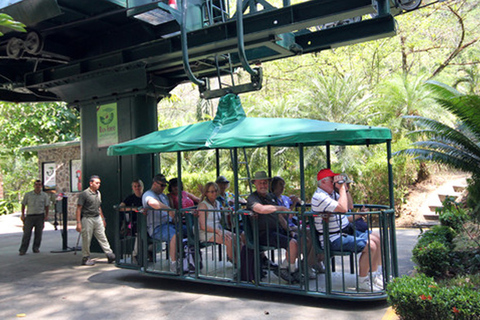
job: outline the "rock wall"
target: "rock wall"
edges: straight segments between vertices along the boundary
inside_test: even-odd
[[[81,160],[80,146],[68,146],[66,147],[61,147],[42,150],[38,150],[39,171],[39,177],[42,177],[43,162],[55,162],[56,173],[55,171],[56,190],[54,191],[57,195],[62,194],[68,198],[68,220],[75,220],[75,212],[79,192],[72,192],[71,169],[71,160]],[[55,207],[53,204],[50,208],[50,218],[53,219]]]

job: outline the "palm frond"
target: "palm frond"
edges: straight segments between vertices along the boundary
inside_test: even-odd
[[[449,99],[454,96],[458,96],[462,95],[462,93],[455,89],[445,84],[438,81],[433,80],[429,80],[425,82],[425,86],[431,91],[439,97],[446,99]]]
[[[417,160],[437,162],[468,172],[480,175],[480,97],[473,95],[466,95],[451,87],[442,83],[434,81],[429,81],[424,85],[436,96],[435,101],[442,107],[457,116],[462,122],[456,129],[436,120],[418,116],[404,116],[404,118],[411,119],[419,129],[409,132],[409,138],[422,139],[413,143],[414,148],[407,149],[396,152],[395,156],[405,155],[414,156]]]
[[[469,162],[464,161],[464,159],[459,159],[451,157],[443,153],[430,150],[420,149],[404,149],[393,154],[396,156],[406,155],[415,157],[415,159],[422,161],[431,161],[449,166],[466,172],[470,172],[476,174],[480,174],[480,166],[476,165],[474,166]]]
[[[428,81],[425,85],[439,96],[435,99],[437,103],[454,114],[467,125],[471,131],[475,133],[475,135],[480,136],[480,97],[476,95],[466,95],[461,93],[453,88],[441,83],[433,81]]]
[[[429,141],[421,141],[413,144],[414,146],[424,150],[431,150],[443,153],[454,158],[460,159],[464,159],[465,162],[478,163],[480,160],[480,153],[473,154],[467,150],[439,142]]]
[[[425,138],[433,140],[461,146],[467,150],[471,150],[472,153],[476,153],[479,147],[475,142],[476,141],[467,136],[463,133],[435,120],[416,116],[405,116],[406,118],[410,118],[414,119],[416,125],[423,127],[427,127],[429,129],[411,131],[408,135],[413,138]]]

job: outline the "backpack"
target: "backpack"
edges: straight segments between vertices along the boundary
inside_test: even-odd
[[[249,248],[248,249],[246,245],[242,247],[241,252],[241,274],[240,272],[241,281],[254,282],[255,280],[255,258],[254,250]]]
[[[183,271],[184,273],[195,272],[195,263],[196,257],[195,246],[193,245],[189,245],[188,243],[188,239],[183,239],[183,265],[182,263]],[[199,249],[199,266],[201,270],[203,268],[202,257],[201,251]]]

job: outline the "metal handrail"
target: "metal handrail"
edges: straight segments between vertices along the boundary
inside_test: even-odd
[[[242,0],[237,0],[237,10],[236,15],[237,17],[236,22],[237,30],[238,48],[238,52],[239,58],[243,67],[247,72],[253,76],[257,76],[260,71],[253,69],[249,66],[245,51],[244,40],[243,17],[243,11]]]
[[[186,74],[190,81],[202,87],[206,86],[206,82],[197,78],[194,76],[189,64],[188,52],[187,33],[186,29],[187,19],[187,9],[188,5],[187,0],[182,0],[182,21],[180,26],[181,32],[181,37],[182,59],[183,63]]]

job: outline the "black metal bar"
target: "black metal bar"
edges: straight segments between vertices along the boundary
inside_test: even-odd
[[[331,157],[330,142],[327,142],[325,146],[326,146],[326,159],[327,165],[326,163],[327,168],[331,168]]]
[[[63,220],[62,239],[62,250],[67,250],[68,248],[68,197],[64,196],[62,199],[62,212]]]
[[[218,149],[215,149],[216,166],[216,176],[217,178],[220,174],[220,149],[216,148]]]

